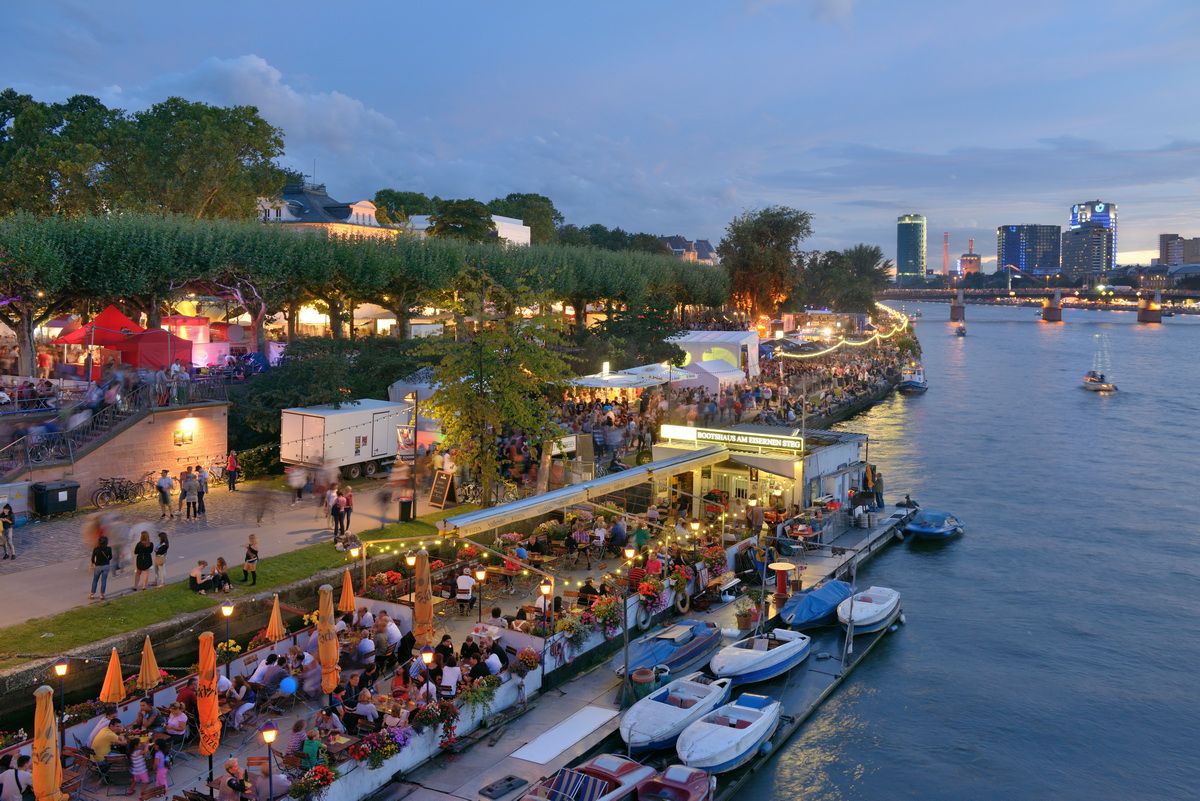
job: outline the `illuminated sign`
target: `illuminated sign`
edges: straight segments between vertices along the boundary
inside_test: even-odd
[[[731,430],[697,428],[669,424],[661,426],[660,436],[665,439],[692,441],[698,444],[703,443],[760,448],[767,448],[792,452],[799,452],[804,450],[804,439],[798,436],[778,435]]]

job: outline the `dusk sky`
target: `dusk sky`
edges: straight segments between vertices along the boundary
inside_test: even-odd
[[[965,251],[969,236],[994,269],[996,225],[1015,223],[1065,224],[1071,203],[1095,198],[1119,204],[1121,261],[1149,263],[1161,231],[1200,236],[1200,3],[1190,0],[1059,2],[1042,0],[897,2],[881,0],[666,0],[631,2],[142,3],[81,1],[6,4],[0,36],[0,82],[49,101],[89,93],[122,108],[139,109],[173,94],[217,104],[252,104],[286,133],[286,164],[315,174],[335,198],[355,201],[385,186],[483,200],[517,191],[545,193],[571,221],[718,240],[732,215],[765,204],[787,204],[814,213],[814,249],[876,242],[894,255],[896,214],[917,210],[929,218],[929,265],[940,269],[941,231],[950,231],[952,255]]]

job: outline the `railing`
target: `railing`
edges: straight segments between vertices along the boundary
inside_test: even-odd
[[[122,422],[156,410],[204,402],[227,400],[226,386],[222,377],[172,382],[164,384],[145,383],[119,395],[116,401],[91,414],[87,419],[64,432],[36,432],[25,435],[0,449],[0,480],[10,480],[14,474],[31,470],[35,467],[61,462],[73,463],[85,447],[108,436]],[[72,408],[76,414],[85,411],[87,407],[81,402]]]
[[[49,394],[40,394],[21,396],[15,387],[0,387],[1,391],[10,399],[6,402],[0,402],[0,416],[56,412],[63,408],[77,404],[84,396],[84,392],[80,390],[57,387]]]

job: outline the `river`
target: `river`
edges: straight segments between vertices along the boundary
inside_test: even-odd
[[[951,510],[967,523],[966,536],[940,547],[894,545],[859,574],[859,586],[878,584],[900,589],[908,623],[882,643],[757,779],[746,797],[790,799],[972,799],[1186,799],[1200,795],[1200,521],[1196,475],[1200,410],[1200,319],[1182,315],[1156,326],[1136,325],[1134,312],[1066,310],[1063,325],[1041,324],[1032,308],[967,306],[969,336],[955,337],[946,305],[924,304],[916,328],[931,389],[922,397],[895,396],[839,427],[869,434],[871,459],[883,470],[889,506],[906,490],[926,506]],[[1101,396],[1080,389],[1081,375],[1092,366],[1097,334],[1107,334],[1117,394]]]

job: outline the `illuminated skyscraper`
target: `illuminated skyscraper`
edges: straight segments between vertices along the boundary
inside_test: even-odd
[[[997,271],[1002,271],[1011,266],[1027,274],[1038,275],[1053,275],[1060,270],[1060,243],[1061,227],[1054,225],[1023,224],[997,227]]]
[[[1117,228],[1117,205],[1097,200],[1072,205],[1069,227],[1062,235],[1062,271],[1066,273],[1105,275],[1117,266],[1118,233]]]
[[[898,217],[897,234],[897,255],[896,262],[897,282],[902,283],[906,280],[925,279],[927,259],[926,238],[926,218],[920,214],[912,213]]]

